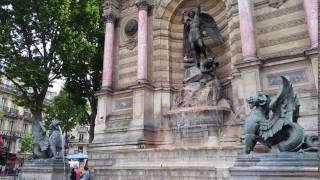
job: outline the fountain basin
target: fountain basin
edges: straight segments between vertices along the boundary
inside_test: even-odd
[[[227,114],[229,114],[231,110],[227,107],[215,106],[198,106],[194,107],[191,107],[174,109],[169,111],[164,114],[164,117],[167,121],[170,128],[180,128],[194,126],[202,126],[209,125],[216,126],[223,125],[226,119]]]
[[[218,146],[223,126],[224,126],[225,122],[229,119],[229,115],[231,111],[230,108],[221,106],[194,106],[196,107],[179,108],[171,110],[167,112],[163,116],[167,124],[168,129],[171,134],[167,139],[176,145],[191,145],[214,146]]]

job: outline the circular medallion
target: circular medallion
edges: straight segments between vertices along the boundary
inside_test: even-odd
[[[131,36],[132,36],[137,32],[138,28],[138,23],[136,19],[132,19],[128,21],[125,26],[125,31],[126,35]]]

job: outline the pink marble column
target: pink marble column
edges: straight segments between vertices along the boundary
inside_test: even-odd
[[[114,30],[115,24],[114,26],[115,20],[115,16],[111,14],[106,17],[105,41],[104,44],[103,69],[102,82],[102,89],[111,89],[112,87],[112,82],[113,76],[112,78],[113,71],[113,67],[114,53],[113,55],[114,47]]]
[[[252,15],[252,11],[251,0],[238,0],[238,4],[240,23],[241,39],[242,51],[243,59],[245,60],[249,60],[256,59],[257,54],[255,36],[254,20]]]
[[[304,0],[304,9],[307,23],[308,27],[309,36],[311,45],[311,49],[318,47],[318,9],[318,0]]]
[[[138,60],[137,67],[138,69],[137,74],[138,82],[143,83],[148,81],[148,76],[147,78],[148,70],[148,11],[149,7],[148,3],[144,0],[139,1],[135,4],[138,6],[139,11],[138,16],[139,14],[138,25]]]

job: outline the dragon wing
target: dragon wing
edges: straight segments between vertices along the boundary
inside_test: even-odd
[[[203,13],[201,13],[200,16],[200,27],[201,31],[206,31],[209,37],[213,40],[219,44],[221,44],[225,41],[224,40],[220,32],[216,22],[213,17],[212,18],[209,14]]]
[[[280,90],[276,96],[271,102],[269,107],[273,113],[271,118],[265,121],[262,121],[260,125],[259,131],[259,135],[265,140],[272,137],[278,132],[285,126],[288,124],[293,122],[296,123],[299,116],[299,110],[300,104],[298,100],[297,95],[293,90],[292,84],[286,77],[282,76],[281,77],[283,84]]]

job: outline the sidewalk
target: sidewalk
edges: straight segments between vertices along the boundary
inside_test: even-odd
[[[0,176],[0,180],[14,180],[14,176]]]

